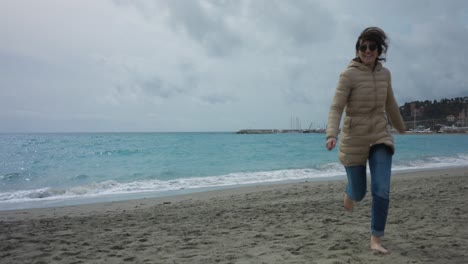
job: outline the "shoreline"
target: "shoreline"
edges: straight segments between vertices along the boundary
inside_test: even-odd
[[[0,221],[4,220],[4,216],[10,213],[17,214],[15,213],[38,215],[38,213],[48,215],[43,213],[44,210],[57,212],[63,209],[69,213],[76,210],[81,212],[81,210],[90,212],[94,209],[103,207],[107,208],[126,207],[143,203],[153,203],[157,204],[164,203],[170,203],[191,200],[206,200],[215,197],[224,197],[228,196],[249,194],[257,192],[287,189],[298,184],[321,184],[337,182],[346,185],[346,174],[324,178],[312,178],[259,183],[233,185],[229,186],[206,187],[202,188],[181,190],[171,194],[163,195],[153,194],[153,196],[139,198],[127,199],[123,198],[114,200],[106,201],[54,206],[26,208],[22,209],[14,209],[0,210]],[[462,174],[466,172],[466,176],[468,176],[468,166],[459,166],[457,167],[423,168],[396,171],[392,171],[392,182],[400,178],[415,177],[432,177],[438,175],[443,175]],[[368,186],[371,177],[368,174]],[[366,196],[370,194],[368,189]],[[167,192],[172,193],[173,191]]]
[[[468,168],[455,168],[399,173],[392,178],[391,203],[384,244],[393,252],[388,255],[376,255],[368,250],[371,196],[369,191],[363,201],[357,204],[353,214],[346,213],[342,207],[342,198],[346,180],[313,181],[253,186],[187,194],[176,196],[62,207],[4,211],[0,211],[0,259],[6,263],[105,263],[113,262],[158,263],[464,263],[468,257]]]
[[[177,189],[179,190],[156,191],[128,193],[112,194],[93,197],[78,197],[59,199],[48,199],[23,202],[8,202],[0,203],[0,212],[7,211],[27,210],[34,209],[54,208],[74,206],[78,206],[107,203],[124,202],[135,200],[155,199],[175,197],[215,191],[222,191],[232,189],[240,189],[252,187],[269,186],[273,187],[279,185],[290,184],[304,182],[320,182],[346,180],[346,175],[343,170],[342,174],[337,174],[333,176],[281,180],[279,181],[271,181],[230,185]],[[422,168],[394,169],[392,172],[392,177],[402,174],[409,174],[435,170],[468,169],[468,165],[461,165],[459,166],[447,166]]]

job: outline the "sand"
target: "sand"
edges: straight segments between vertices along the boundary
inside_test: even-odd
[[[0,212],[0,263],[337,263],[468,263],[468,168],[459,168],[407,173],[393,176],[392,183],[390,210],[384,243],[392,252],[386,256],[369,251],[370,194],[349,213],[342,208],[343,192],[346,182],[342,180],[319,182],[302,182],[264,186],[255,186],[170,197],[64,207]]]

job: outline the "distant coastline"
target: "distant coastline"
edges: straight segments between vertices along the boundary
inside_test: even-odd
[[[294,133],[325,133],[326,129],[243,129],[238,131],[237,130],[236,134],[275,134]]]
[[[322,134],[326,133],[326,129],[242,129],[234,133],[238,134],[275,134],[296,133],[311,133]],[[406,134],[417,134],[415,135],[424,134],[459,134],[468,135],[468,127],[445,127],[437,131],[433,131],[429,129],[411,129],[406,131]],[[397,134],[398,132],[394,130],[390,132]]]

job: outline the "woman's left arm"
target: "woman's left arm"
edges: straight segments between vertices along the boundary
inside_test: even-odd
[[[391,121],[392,125],[401,133],[405,133],[406,130],[403,119],[400,113],[399,108],[393,93],[391,78],[390,71],[389,73],[389,85],[387,90],[386,107],[386,112]]]

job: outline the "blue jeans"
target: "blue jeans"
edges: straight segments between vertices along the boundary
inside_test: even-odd
[[[371,228],[371,234],[375,236],[383,236],[387,219],[389,204],[389,198],[391,171],[392,157],[391,150],[385,144],[379,144],[371,147],[368,159],[370,168],[371,178],[372,205]],[[346,193],[350,199],[357,202],[362,200],[366,193],[367,184],[366,169],[366,165],[359,165],[355,166],[345,166],[348,182],[346,189]]]

